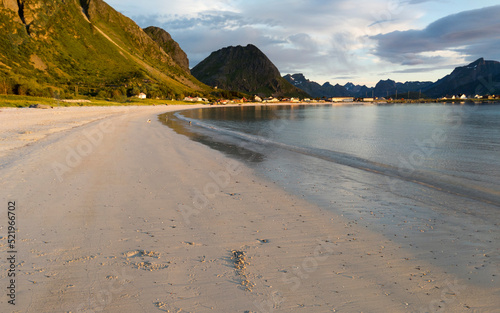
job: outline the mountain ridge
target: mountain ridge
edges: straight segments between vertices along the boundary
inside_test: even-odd
[[[286,96],[307,97],[310,95],[288,83],[281,75],[277,68],[267,57],[262,51],[251,43],[244,47],[239,45],[226,47],[213,52],[191,70],[192,75],[209,86],[263,96],[272,96],[277,97]]]
[[[441,96],[444,92],[448,95],[459,94],[467,94],[471,95],[475,94],[482,95],[491,95],[496,93],[500,93],[500,62],[479,58],[479,59],[465,66],[457,67],[448,75],[438,80],[425,91],[430,96]]]
[[[130,96],[142,91],[153,97],[181,97],[185,94],[200,95],[210,93],[210,88],[197,80],[184,69],[131,19],[118,12],[102,0],[0,0],[0,7],[0,88],[0,93],[40,96],[61,97],[84,95],[110,97]]]
[[[161,28],[153,26],[150,26],[144,29],[145,33],[149,35],[167,54],[171,56],[174,61],[183,69],[188,73],[190,73],[189,62],[187,55],[176,41],[172,39],[171,35],[166,31]]]
[[[355,97],[359,98],[364,97],[406,97],[410,94],[410,98],[426,96],[436,98],[461,94],[466,94],[471,96],[480,95],[488,95],[500,93],[500,62],[496,61],[488,61],[483,58],[479,59],[465,66],[456,67],[450,74],[434,82],[426,81],[408,81],[404,83],[394,81],[390,79],[384,80],[380,80],[375,87],[370,87],[356,85],[349,83],[343,86],[337,84],[333,86],[328,82],[322,85],[305,78],[303,74],[288,74],[283,77],[295,86],[309,92],[314,98],[331,97]]]

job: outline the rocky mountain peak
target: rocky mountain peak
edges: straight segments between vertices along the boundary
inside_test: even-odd
[[[217,87],[222,89],[266,96],[295,96],[308,97],[306,93],[292,85],[283,78],[277,68],[262,51],[252,44],[245,46],[232,46],[226,47],[212,53],[192,69],[192,74],[201,81],[210,86]]]
[[[158,27],[151,26],[144,29],[145,33],[149,35],[167,54],[169,54],[176,63],[187,72],[190,72],[189,65],[189,61],[186,53],[184,52],[176,41],[172,39],[171,35],[166,31]]]

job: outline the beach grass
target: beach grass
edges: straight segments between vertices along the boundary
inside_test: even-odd
[[[54,107],[85,106],[128,106],[168,105],[191,105],[194,103],[175,100],[149,99],[125,98],[121,101],[118,101],[106,99],[100,99],[85,97],[80,98],[82,99],[73,99],[74,102],[66,102],[63,100],[51,98],[26,96],[10,95],[0,95],[0,107],[16,107],[20,108],[38,104],[47,105]],[[79,103],[77,100],[85,100]]]

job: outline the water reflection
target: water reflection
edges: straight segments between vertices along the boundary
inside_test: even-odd
[[[234,143],[235,144],[230,143],[226,140],[217,140],[217,137],[220,137],[220,134],[192,125],[180,119],[176,116],[176,112],[170,112],[160,115],[159,116],[159,121],[163,124],[169,127],[179,134],[184,135],[195,141],[203,144],[211,148],[243,161],[250,162],[261,162],[265,159],[264,155],[258,152],[254,149],[249,149],[244,146]],[[203,112],[203,109],[199,110]]]

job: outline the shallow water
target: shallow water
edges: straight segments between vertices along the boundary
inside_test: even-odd
[[[500,106],[491,105],[473,106],[419,105],[401,106],[350,106],[248,107],[222,108],[190,111],[183,114],[194,122],[199,133],[226,143],[246,147],[266,156],[261,167],[265,167],[266,162],[275,162],[287,158],[288,152],[312,157],[306,162],[292,165],[294,172],[301,171],[303,175],[323,172],[326,162],[341,164],[364,171],[380,173],[390,183],[405,180],[436,187],[444,191],[499,205],[500,201],[500,191],[497,186],[500,181]],[[328,180],[318,182],[316,177],[314,183],[330,184]],[[282,170],[287,172],[286,165]]]
[[[479,282],[489,281],[489,275],[498,275],[499,266],[482,267],[480,274],[463,261],[453,252],[444,253],[438,259],[434,255],[436,248],[454,246],[453,250],[472,254],[482,252],[500,263],[499,243],[500,203],[500,105],[459,105],[421,104],[417,105],[351,106],[268,106],[201,109],[177,113],[170,119],[177,119],[177,131],[183,132],[192,138],[232,156],[248,162],[257,172],[291,192],[327,209],[343,215],[400,243],[418,248],[417,254],[433,259],[435,264],[445,266],[451,257],[456,259],[458,274]]]

